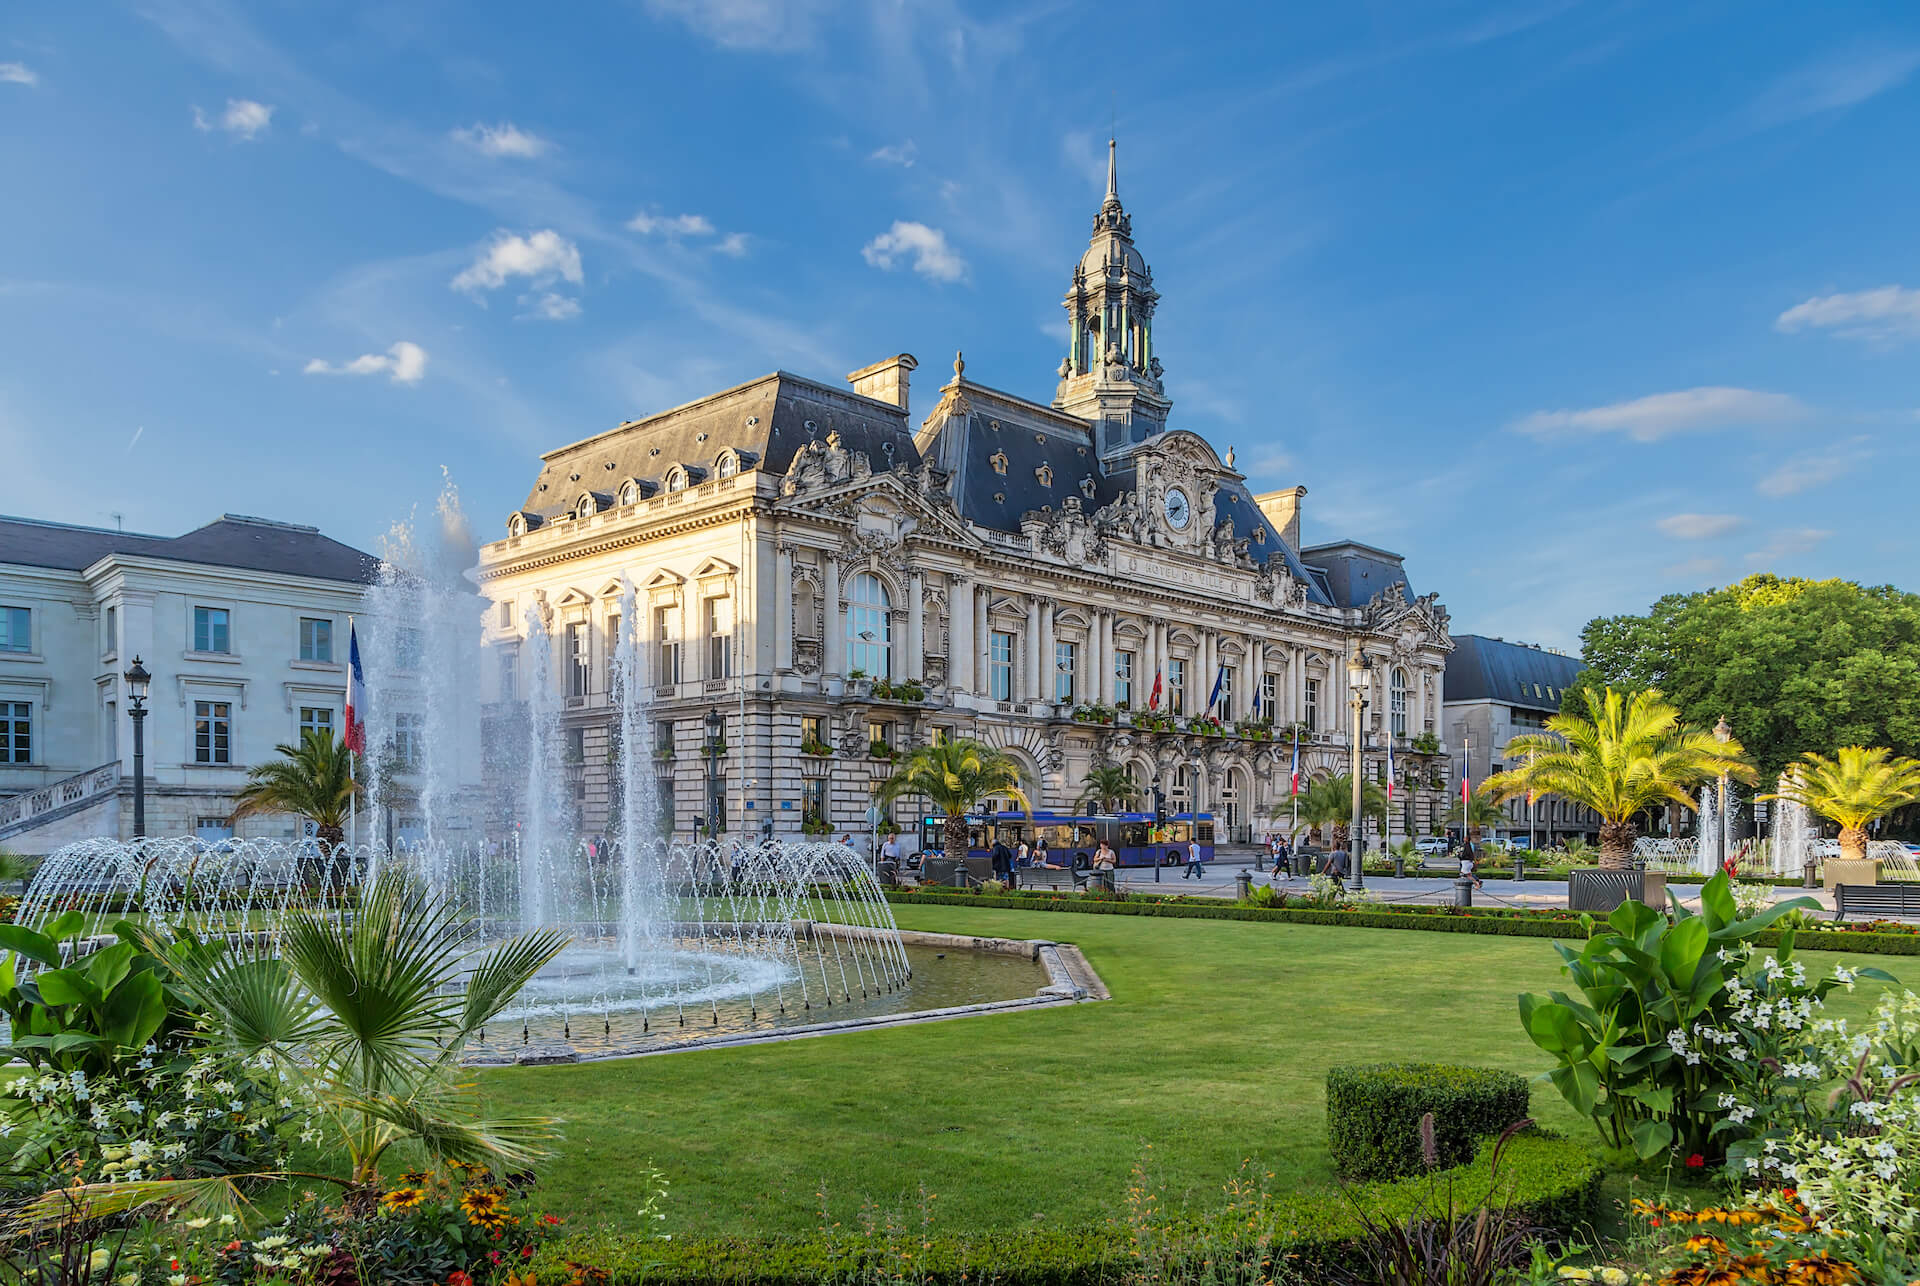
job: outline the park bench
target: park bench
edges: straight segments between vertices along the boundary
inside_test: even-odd
[[[1845,920],[1849,914],[1864,915],[1872,919],[1911,920],[1920,919],[1920,884],[1883,884],[1863,885],[1837,884],[1833,890],[1836,908],[1836,921]]]
[[[1028,867],[1017,871],[1018,884],[1022,889],[1045,888],[1068,891],[1085,887],[1090,872],[1061,868]]]

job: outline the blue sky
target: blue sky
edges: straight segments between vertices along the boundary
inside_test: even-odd
[[[1765,569],[1911,587],[1920,339],[1919,9],[1903,3],[1385,3],[1219,7],[716,0],[509,6],[390,0],[369,6],[164,0],[117,8],[22,0],[0,22],[0,512],[172,533],[228,510],[309,522],[367,548],[453,476],[482,536],[499,535],[545,450],[779,367],[829,380],[899,350],[922,359],[914,405],[924,414],[958,347],[980,381],[1047,401],[1066,342],[1060,299],[1098,203],[1109,123],[1118,123],[1121,192],[1163,297],[1155,333],[1178,423],[1234,448],[1256,487],[1307,484],[1306,540],[1352,537],[1404,552],[1416,590],[1440,590],[1457,628],[1569,646],[1586,618]]]

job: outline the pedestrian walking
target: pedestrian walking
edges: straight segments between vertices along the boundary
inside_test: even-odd
[[[1187,846],[1186,867],[1183,873],[1183,879],[1190,878],[1205,878],[1201,857],[1201,847],[1198,842],[1197,838],[1191,838]]]

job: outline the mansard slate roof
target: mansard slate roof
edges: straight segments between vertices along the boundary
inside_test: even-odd
[[[1572,684],[1585,665],[1583,659],[1486,636],[1456,635],[1455,646],[1445,665],[1445,698],[1448,703],[1489,700],[1506,705],[1557,713],[1561,705],[1557,694]]]
[[[1078,499],[1089,514],[1137,488],[1135,469],[1128,467],[1103,474],[1088,422],[969,381],[944,388],[964,398],[965,410],[947,401],[928,418],[943,421],[920,439],[927,463],[950,474],[950,488],[960,515],[978,526],[1012,534],[1019,534],[1025,513],[1061,509],[1068,498]],[[1249,556],[1260,566],[1277,555],[1294,578],[1307,584],[1312,601],[1331,604],[1324,589],[1263,513],[1243,481],[1222,477],[1215,499],[1217,520],[1231,521],[1235,538],[1249,540]],[[997,454],[1006,458],[1005,474],[994,468]],[[1049,483],[1040,480],[1043,466],[1051,473]]]
[[[615,494],[629,476],[664,486],[664,477],[675,464],[711,472],[717,458],[729,448],[757,456],[752,467],[783,476],[800,446],[838,431],[844,449],[867,453],[875,472],[921,463],[903,408],[779,370],[726,390],[616,428],[549,453],[522,509],[543,516],[568,510],[583,492]]]
[[[378,559],[325,536],[313,527],[230,514],[183,535],[167,537],[0,516],[0,562],[80,572],[112,554],[363,584],[371,583],[377,575]]]
[[[1406,597],[1411,600],[1414,595],[1399,555],[1354,541],[1339,541],[1303,548],[1299,554],[1317,571],[1323,573],[1324,584],[1334,603],[1343,608],[1363,607],[1383,590],[1396,583],[1406,586]]]

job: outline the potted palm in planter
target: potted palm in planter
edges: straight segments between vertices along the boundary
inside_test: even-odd
[[[1879,883],[1879,863],[1867,857],[1867,825],[1920,797],[1920,760],[1895,755],[1887,748],[1839,747],[1833,760],[1809,751],[1782,776],[1778,793],[1761,798],[1791,800],[1840,825],[1840,857],[1824,862],[1824,885]]]
[[[1599,869],[1570,872],[1569,905],[1572,910],[1608,910],[1624,897],[1638,892],[1636,900],[1653,901],[1643,881],[1633,879],[1634,817],[1651,805],[1668,802],[1694,807],[1690,790],[1721,775],[1751,783],[1758,777],[1737,740],[1719,741],[1711,731],[1681,725],[1678,711],[1652,689],[1627,696],[1610,688],[1601,693],[1585,691],[1586,715],[1557,715],[1547,719],[1547,732],[1517,735],[1509,741],[1505,754],[1517,764],[1483,783],[1483,791],[1495,802],[1526,794],[1557,795],[1600,815]]]

